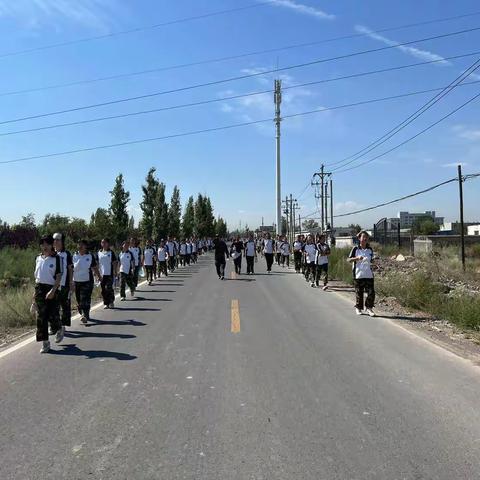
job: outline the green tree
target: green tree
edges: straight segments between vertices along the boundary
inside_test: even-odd
[[[215,223],[215,219],[213,209],[210,198],[209,197],[205,197],[205,218],[207,235],[210,236],[214,236],[216,232]]]
[[[439,225],[436,224],[434,220],[431,216],[425,216],[420,218],[415,221],[412,227],[412,233],[419,235],[433,235],[439,231]]]
[[[144,237],[148,239],[152,238],[154,230],[154,218],[157,196],[157,192],[159,187],[159,183],[155,175],[156,169],[152,166],[147,174],[144,185],[142,185],[143,197],[143,201],[139,204],[143,214],[139,227]]]
[[[218,217],[217,221],[216,222],[216,234],[223,238],[227,237],[228,231],[227,225],[225,221],[222,217]]]
[[[127,230],[129,229],[129,217],[127,207],[130,197],[130,193],[125,190],[123,176],[121,173],[116,177],[114,186],[111,192],[111,200],[109,208],[109,212],[111,216],[113,236],[117,242],[125,238]]]
[[[205,200],[202,194],[198,194],[197,198],[195,202],[194,210],[195,216],[194,214],[195,222],[195,230],[200,237],[207,237],[207,224],[206,217]]]
[[[164,183],[158,183],[157,186],[154,211],[153,235],[156,240],[165,239],[168,234],[168,225],[169,221],[168,214],[168,205],[165,200],[165,191],[166,187]]]
[[[350,224],[348,227],[350,230],[351,235],[357,235],[362,229],[362,227],[358,224]]]
[[[312,219],[308,219],[303,222],[303,228],[307,231],[311,231],[317,229],[319,226],[318,222]]]
[[[98,208],[91,216],[89,227],[90,237],[98,241],[106,237],[111,238],[113,234],[112,224],[110,215],[107,209],[103,208]]]
[[[174,237],[180,237],[181,216],[180,192],[177,186],[175,186],[172,195],[168,211],[168,218],[169,234]]]
[[[187,202],[184,213],[182,223],[182,232],[183,236],[187,238],[192,236],[195,232],[195,211],[194,200],[193,196],[190,196]]]

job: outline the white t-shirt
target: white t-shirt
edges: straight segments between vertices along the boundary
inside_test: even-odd
[[[175,256],[177,251],[176,246],[176,244],[172,241],[168,241],[166,245],[169,255],[170,256]]]
[[[351,252],[349,258],[360,256],[364,257],[362,261],[357,261],[353,262],[353,271],[354,279],[373,279],[373,273],[371,267],[372,260],[374,259],[374,255],[373,250],[369,247],[363,249],[359,246],[353,248]]]
[[[317,246],[318,251],[317,258],[317,264],[319,265],[323,265],[328,264],[328,258],[327,254],[330,253],[330,249],[327,243],[318,243]]]
[[[300,251],[302,250],[302,246],[303,246],[302,242],[298,241],[295,241],[293,247],[294,251]]]
[[[167,247],[160,247],[158,248],[157,257],[159,262],[164,262],[167,260],[168,256],[168,252],[166,248]]]
[[[272,254],[273,252],[273,240],[271,239],[266,239],[263,241],[264,249],[264,253],[268,254]]]
[[[287,242],[283,242],[280,247],[280,248],[282,255],[286,256],[290,255],[290,244]]]
[[[60,286],[63,287],[67,284],[66,283],[68,272],[68,267],[73,264],[72,263],[72,257],[69,251],[63,250],[65,251],[61,251],[57,252],[57,256],[60,258],[61,264],[61,270],[62,276]]]
[[[255,243],[252,239],[252,241],[247,241],[245,244],[245,248],[246,256],[254,256],[255,254],[256,249],[255,247]]]
[[[138,247],[132,247],[129,249],[133,256],[135,267],[136,267],[140,265],[141,249]]]
[[[122,251],[119,256],[120,264],[120,272],[123,273],[130,274],[132,266],[133,254],[129,251],[126,252]]]
[[[76,282],[84,282],[93,281],[92,267],[96,266],[96,262],[95,259],[91,253],[79,254],[81,253],[77,252],[73,255],[73,280]]]
[[[187,243],[186,246],[186,254],[189,255],[192,253],[192,245],[191,243]]]
[[[113,264],[116,260],[115,253],[111,250],[104,251],[103,249],[98,252],[98,259],[99,269],[102,276],[108,276],[113,275]]]
[[[35,279],[36,283],[51,285],[55,285],[55,278],[57,274],[61,273],[61,259],[57,255],[45,257],[41,255],[36,257],[35,274]]]
[[[146,247],[144,250],[144,265],[147,266],[153,266],[153,258],[155,253],[155,249],[152,247]]]
[[[180,255],[186,255],[187,249],[187,248],[186,244],[182,243],[181,245],[180,243]]]
[[[313,263],[315,262],[317,250],[315,244],[306,244],[304,250],[306,254],[306,259],[307,263]]]

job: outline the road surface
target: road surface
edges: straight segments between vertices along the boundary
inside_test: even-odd
[[[0,480],[168,479],[243,480],[257,479],[319,480],[480,479],[480,380],[478,368],[444,351],[387,320],[354,315],[352,305],[335,293],[312,289],[296,274],[278,267],[272,275],[266,275],[262,260],[256,266],[258,276],[231,279],[232,264],[227,265],[228,279],[222,282],[215,275],[212,256],[202,256],[198,264],[139,289],[139,298],[117,304],[117,311],[93,311],[94,323],[86,328],[75,321],[68,336],[51,354],[39,355],[39,345],[34,342],[0,358]]]

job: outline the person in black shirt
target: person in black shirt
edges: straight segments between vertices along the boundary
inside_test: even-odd
[[[224,241],[217,235],[213,241],[213,246],[215,258],[215,263],[217,274],[219,279],[224,280],[226,261],[229,255],[228,247]]]

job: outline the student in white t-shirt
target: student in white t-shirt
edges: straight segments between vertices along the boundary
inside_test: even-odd
[[[267,233],[266,236],[263,241],[263,251],[266,261],[267,269],[267,273],[271,273],[272,266],[273,264],[274,246],[274,242],[271,237],[270,233]]]
[[[128,241],[124,241],[122,245],[122,249],[119,255],[120,288],[120,293],[121,301],[125,301],[126,297],[126,284],[129,288],[133,298],[135,291],[135,285],[133,277],[133,273],[135,268],[135,264],[133,255],[130,249],[130,245]]]
[[[355,284],[356,298],[356,304],[355,306],[357,315],[361,315],[363,311],[364,307],[367,314],[373,317],[375,314],[373,310],[375,298],[374,281],[374,277],[372,269],[372,263],[374,259],[374,253],[368,242],[369,236],[367,232],[361,231],[357,236],[359,240],[359,245],[352,248],[349,256],[348,261],[352,263],[352,271]],[[367,295],[364,303],[364,292]]]
[[[257,257],[256,247],[252,232],[250,233],[248,241],[245,243],[244,248],[245,256],[247,264],[247,275],[254,275],[254,264]]]
[[[323,290],[327,290],[328,286],[328,268],[329,262],[328,257],[331,253],[330,248],[326,241],[326,237],[324,233],[317,236],[316,243],[317,248],[316,267],[316,287],[319,287],[319,283],[323,274],[324,279],[324,283]]]
[[[153,277],[155,250],[153,246],[153,240],[147,240],[146,245],[144,249],[143,256],[143,265],[145,269],[146,273],[146,278],[148,285],[152,285]]]
[[[139,275],[142,264],[142,252],[139,241],[135,238],[131,238],[130,243],[130,250],[133,256],[134,260],[134,265],[135,265],[133,273],[133,281],[135,285],[135,289],[137,288],[138,284]]]
[[[303,251],[302,253],[303,247],[303,243],[301,240],[301,235],[297,235],[296,240],[293,245],[293,249],[295,268],[296,273],[300,273],[301,271],[302,259]]]
[[[281,237],[280,249],[281,255],[281,263],[282,267],[286,267],[285,266],[289,267],[290,257],[290,245],[286,236],[282,236],[284,237]]]
[[[315,287],[316,267],[316,262],[317,248],[313,239],[313,235],[309,234],[307,237],[305,247],[304,245],[305,263],[305,275],[306,281],[310,283],[312,287]]]
[[[164,241],[162,240],[160,243],[157,253],[158,272],[159,276],[163,273],[166,276],[168,276],[168,271],[167,264],[169,257],[169,253]]]
[[[61,269],[61,258],[55,253],[53,245],[54,241],[52,236],[46,236],[41,238],[39,243],[41,250],[41,254],[36,257],[34,277],[35,277],[35,288],[32,303],[32,308],[36,313],[37,326],[36,335],[36,340],[43,343],[40,353],[47,353],[50,349],[48,326],[50,321],[53,332],[56,336],[55,340],[58,344],[63,338],[63,330],[57,314],[57,292],[60,286],[62,276]]]
[[[101,242],[102,249],[98,251],[98,262],[101,279],[101,285],[102,297],[104,305],[104,309],[113,309],[114,305],[115,295],[113,283],[117,273],[117,258],[114,252],[110,247],[110,240],[107,238],[103,238]]]

